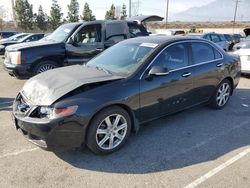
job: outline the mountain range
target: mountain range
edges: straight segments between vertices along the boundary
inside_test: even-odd
[[[212,21],[210,22],[217,21],[232,21],[234,18],[234,14],[237,0],[216,0],[206,5],[199,7],[194,7],[182,12],[176,14],[172,16],[171,20],[174,21],[180,21],[203,22]],[[237,14],[236,21],[250,21],[250,0],[239,0]]]

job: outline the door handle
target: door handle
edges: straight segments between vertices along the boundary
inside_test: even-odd
[[[185,73],[181,76],[184,77],[188,77],[192,74],[189,72],[187,73]]]
[[[220,67],[222,67],[223,64],[221,63],[219,63],[215,66]]]

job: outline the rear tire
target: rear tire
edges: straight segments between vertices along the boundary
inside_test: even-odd
[[[216,89],[215,93],[214,94],[211,99],[209,106],[215,109],[221,109],[225,107],[229,100],[232,92],[232,85],[230,81],[226,79],[220,83]]]
[[[49,60],[45,60],[47,61],[42,61],[40,62],[34,67],[33,72],[34,75],[41,74],[39,73],[45,72],[52,69],[58,68],[59,66],[56,62]]]
[[[103,110],[96,115],[91,122],[89,126],[89,129],[87,133],[87,138],[86,143],[89,149],[95,153],[96,154],[109,154],[114,152],[120,149],[125,143],[128,139],[131,131],[131,119],[128,113],[122,108],[118,106],[113,106]]]

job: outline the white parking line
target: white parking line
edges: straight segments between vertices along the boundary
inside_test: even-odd
[[[15,156],[20,154],[29,152],[34,151],[40,148],[37,148],[39,147],[35,148],[29,149],[17,151],[15,152],[9,153],[2,155],[0,155],[0,159],[11,156]]]
[[[210,178],[224,169],[237,161],[245,156],[250,153],[250,148],[247,148],[247,149],[243,151],[235,156],[228,160],[224,163],[213,169],[199,178],[194,181],[183,188],[194,188],[196,187]]]

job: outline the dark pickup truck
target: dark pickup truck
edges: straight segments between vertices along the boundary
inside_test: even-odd
[[[77,64],[83,64],[107,48],[125,39],[143,36],[148,36],[149,34],[144,25],[145,22],[152,21],[160,21],[164,18],[157,16],[139,16],[124,21],[120,20],[107,20],[86,22],[70,23],[62,25],[51,34],[40,41],[13,45],[6,48],[4,66],[6,71],[12,76],[14,76],[20,79],[24,78],[28,78],[39,73],[59,67]]]

